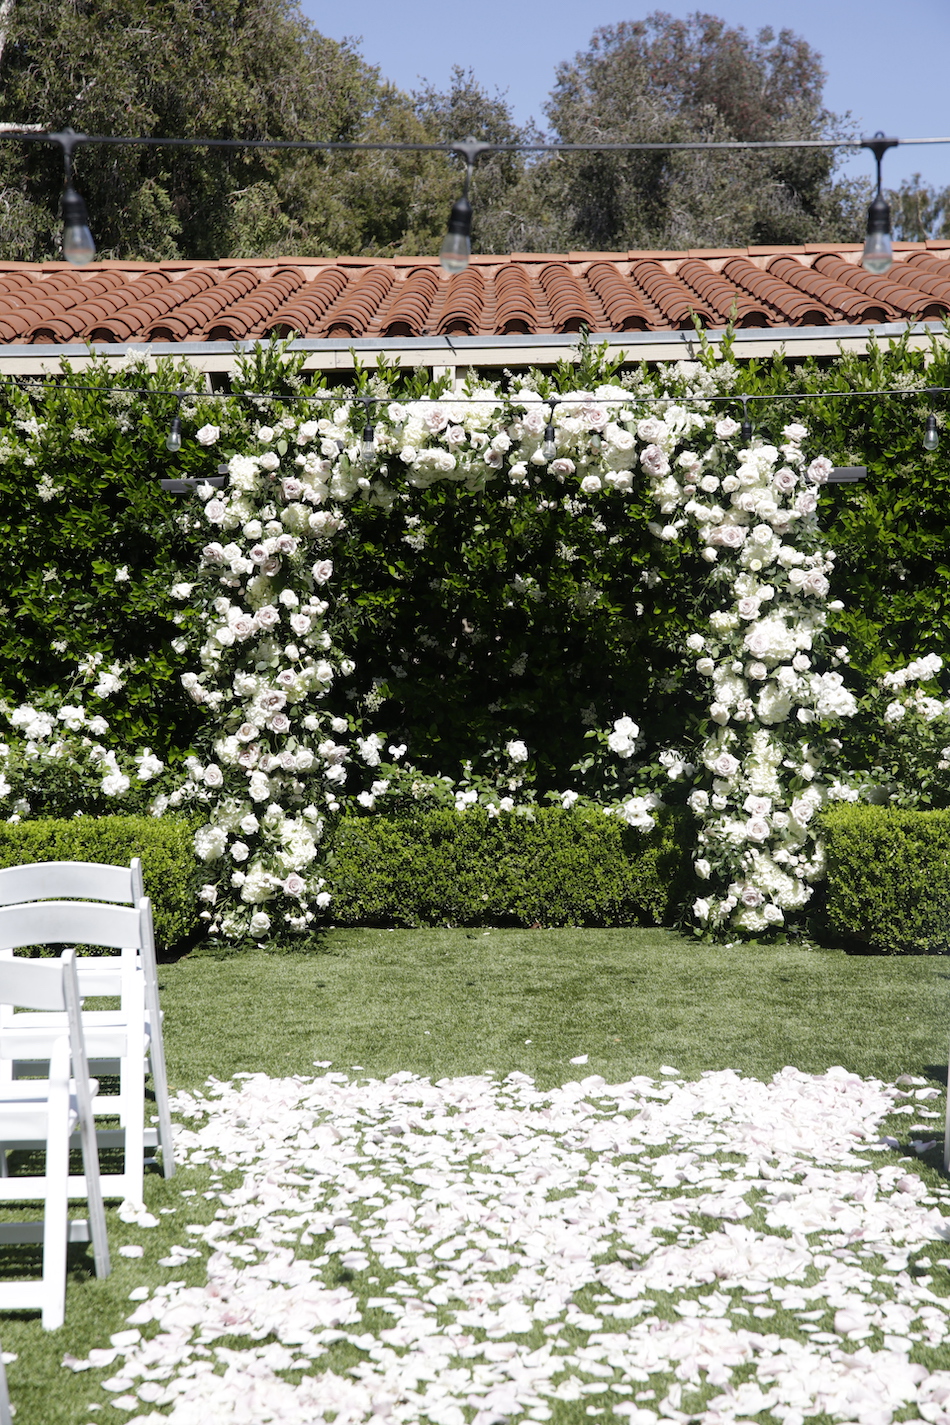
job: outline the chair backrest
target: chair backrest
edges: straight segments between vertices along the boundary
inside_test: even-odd
[[[51,943],[96,945],[110,948],[142,950],[151,940],[151,913],[149,900],[143,897],[135,908],[82,901],[41,901],[0,907],[0,947],[13,948]]]
[[[46,899],[79,899],[136,905],[144,894],[141,860],[137,857],[126,867],[86,862],[45,862],[24,864],[0,870],[0,906]]]
[[[0,1004],[9,1005],[35,1010],[62,1011],[67,1008],[63,989],[63,967],[61,959],[53,960],[31,960],[20,958],[0,959]]]

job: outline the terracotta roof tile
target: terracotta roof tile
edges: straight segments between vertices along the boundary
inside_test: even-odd
[[[427,330],[427,319],[440,285],[439,277],[433,267],[418,267],[393,289],[390,303],[380,320],[380,333],[388,337],[417,337]]]
[[[277,309],[306,281],[305,274],[297,267],[283,267],[253,289],[252,293],[219,313],[208,330],[208,339],[212,341],[245,339],[252,335],[262,335],[265,327]]]
[[[768,271],[780,277],[790,285],[817,298],[837,312],[856,323],[879,323],[889,320],[893,314],[885,302],[877,302],[841,283],[828,278],[823,274],[789,257],[775,257],[769,262]]]
[[[451,277],[447,285],[440,315],[435,330],[439,335],[476,335],[480,329],[480,321],[485,305],[485,278],[479,268],[471,266],[466,270]]]
[[[553,263],[542,268],[538,279],[547,299],[555,330],[559,332],[579,332],[584,326],[593,331],[603,326],[603,320],[598,321],[589,299],[579,281],[564,263]]]
[[[911,286],[901,285],[900,274],[906,264],[901,264],[892,268],[889,274],[870,274],[859,265],[846,262],[836,255],[819,256],[814,265],[814,270],[854,288],[858,291],[887,303],[896,315],[921,318],[939,318],[946,310],[946,305],[936,300],[929,300],[925,294]]]
[[[704,326],[722,325],[725,321],[716,317],[697,297],[696,293],[675,275],[669,272],[657,261],[640,261],[633,263],[632,274],[635,280],[648,294],[674,329],[691,329],[694,315]]]
[[[297,289],[289,300],[271,315],[264,327],[264,335],[286,338],[295,332],[307,336],[315,331],[321,317],[348,284],[349,275],[339,267],[324,270],[301,288]]]
[[[395,281],[392,271],[383,266],[379,265],[367,269],[326,312],[319,332],[320,336],[357,338],[363,335],[371,325],[375,314]]]
[[[941,318],[950,308],[950,241],[895,245],[895,263],[885,276],[865,273],[856,244],[663,252],[478,255],[466,271],[446,280],[435,257],[309,259],[144,263],[104,262],[79,271],[64,264],[0,264],[0,344],[239,341],[294,333],[308,339],[416,338],[429,334],[474,336],[558,333],[690,330],[694,314],[706,326],[720,327],[735,313],[738,326],[797,327]]]

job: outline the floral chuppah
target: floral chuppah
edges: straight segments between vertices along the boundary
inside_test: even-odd
[[[364,403],[331,398],[305,421],[289,415],[257,430],[257,449],[231,457],[227,491],[198,487],[209,541],[196,576],[173,591],[201,611],[200,669],[185,673],[182,684],[217,724],[212,757],[188,760],[188,781],[155,808],[206,803],[209,817],[196,836],[196,851],[211,873],[203,891],[207,916],[225,937],[264,936],[304,929],[329,900],[319,869],[319,845],[326,816],[338,811],[349,763],[380,767],[384,739],[375,734],[354,738],[346,719],[330,717],[320,703],[334,679],[352,672],[334,640],[332,547],[350,502],[360,497],[388,509],[415,489],[446,479],[480,491],[492,480],[520,486],[553,478],[566,499],[578,491],[588,500],[622,500],[646,481],[659,516],[649,527],[659,541],[691,544],[707,566],[720,603],[686,641],[683,656],[711,686],[710,723],[695,762],[668,748],[658,753],[670,779],[690,784],[689,803],[699,822],[695,868],[705,891],[692,908],[701,925],[753,932],[775,925],[805,904],[823,867],[813,816],[828,797],[852,795],[848,786],[822,780],[821,767],[836,745],[828,730],[857,707],[836,667],[847,660],[846,649],[827,649],[826,610],[833,557],[817,529],[817,493],[831,462],[804,456],[805,427],[786,425],[781,446],[741,439],[740,427],[711,408],[708,377],[677,398],[609,384],[560,394],[553,404],[528,386],[509,394],[490,388],[408,402],[376,400],[369,433]],[[603,809],[637,826],[650,826],[657,799],[650,789],[635,722],[620,718],[606,742],[642,774],[643,786]],[[397,788],[426,786],[392,748],[393,761],[361,800],[382,807]],[[197,438],[213,445],[219,432],[206,426]],[[521,742],[508,748],[512,761],[524,760]]]

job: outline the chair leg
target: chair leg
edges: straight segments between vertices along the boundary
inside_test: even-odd
[[[65,1302],[68,1198],[67,1189],[69,1138],[68,1123],[65,1110],[60,1112],[51,1100],[46,1148],[42,1278],[43,1284],[42,1326],[46,1330],[55,1330],[63,1324],[65,1313]]]
[[[153,1025],[149,1054],[149,1060],[155,1094],[159,1123],[159,1140],[162,1150],[163,1175],[167,1178],[174,1177],[175,1171],[173,1136],[168,1095],[167,1079],[160,1019],[157,1031]]]

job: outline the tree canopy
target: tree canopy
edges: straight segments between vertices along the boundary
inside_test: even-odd
[[[386,81],[351,45],[322,36],[289,0],[172,0],[158,8],[146,0],[3,0],[0,4],[0,123],[107,134],[176,137],[438,142],[465,137],[507,144],[541,136],[516,122],[506,96],[487,93],[473,73],[456,66],[445,89],[429,84],[409,95]],[[76,150],[76,180],[90,207],[98,250],[105,257],[146,259],[435,253],[460,184],[460,163],[439,153],[371,152],[300,153],[91,146]],[[852,238],[862,227],[868,184],[838,181],[833,151],[485,156],[478,164],[472,189],[476,249],[485,252],[743,245]],[[846,121],[824,109],[821,57],[792,30],[748,32],[702,12],[681,21],[659,11],[641,19],[596,30],[587,49],[559,66],[546,112],[553,142],[681,141],[846,136]],[[59,255],[60,160],[47,144],[0,142],[0,257],[40,260]],[[897,220],[907,236],[943,221],[946,197],[919,186],[900,197]]]

